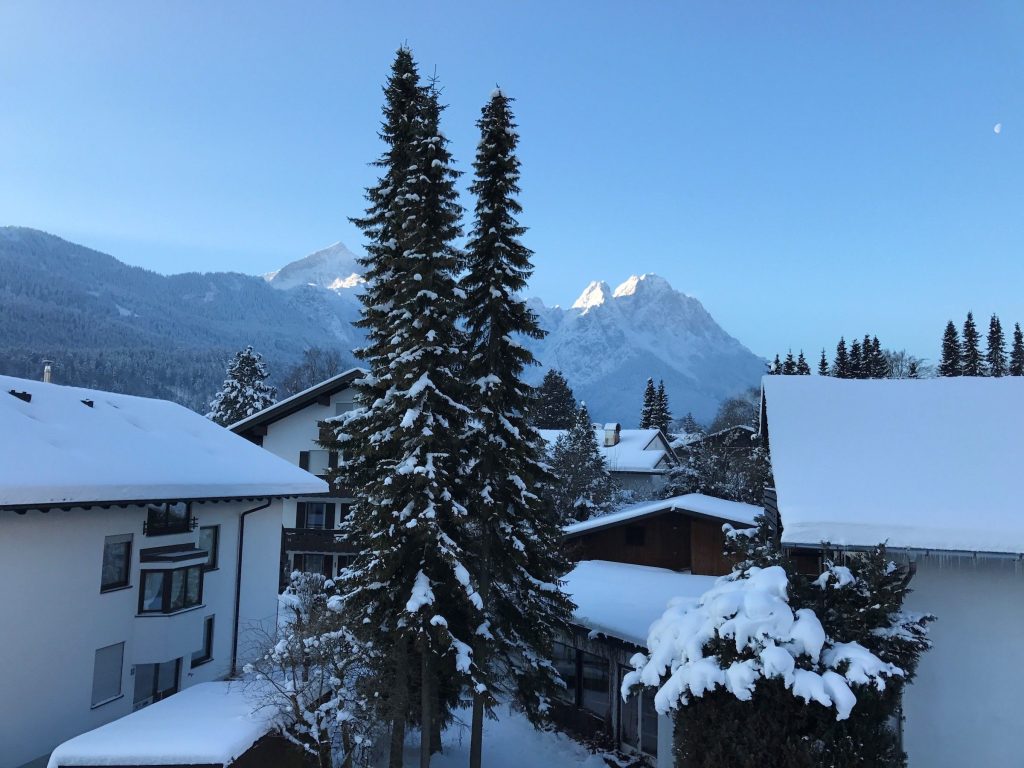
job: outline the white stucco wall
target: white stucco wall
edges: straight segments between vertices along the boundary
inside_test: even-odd
[[[1022,766],[1020,697],[1024,686],[1024,670],[1020,662],[1024,639],[1024,564],[1012,559],[963,558],[930,556],[917,558],[917,569],[906,604],[909,610],[934,613],[938,618],[931,626],[932,649],[923,655],[915,681],[905,692],[904,744],[911,768],[961,768],[965,766]]]
[[[12,768],[44,755],[64,740],[131,712],[134,688],[133,663],[152,662],[153,645],[159,643],[162,662],[182,657],[181,687],[227,676],[230,666],[239,513],[256,503],[193,504],[192,513],[202,525],[220,525],[219,568],[205,574],[202,606],[171,616],[137,616],[139,593],[139,549],[197,540],[198,533],[153,537],[143,537],[144,508],[96,509],[26,513],[0,512],[0,583],[4,592],[0,630],[0,768]],[[276,608],[281,502],[275,500],[267,510],[248,516],[241,616],[248,620],[269,618],[272,627]],[[124,642],[120,698],[92,709],[91,696],[96,649]],[[133,534],[130,587],[101,594],[100,585],[104,540],[107,535]],[[201,648],[203,618],[215,614],[213,660],[190,670],[191,653]]]

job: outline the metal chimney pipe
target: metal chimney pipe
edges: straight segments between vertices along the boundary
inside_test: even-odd
[[[42,381],[45,383],[51,383],[52,375],[52,365],[51,361],[45,360],[42,362],[44,363],[43,376]]]

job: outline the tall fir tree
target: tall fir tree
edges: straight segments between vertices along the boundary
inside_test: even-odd
[[[797,372],[796,368],[797,366],[791,348],[787,353],[786,357],[782,365],[782,375],[795,375]]]
[[[887,378],[889,375],[889,366],[878,337],[874,336],[870,342],[870,377],[877,379]]]
[[[1009,370],[1009,375],[1014,376],[1024,376],[1024,336],[1019,323],[1015,323],[1013,334],[1013,338],[1010,355]]]
[[[659,429],[667,436],[671,419],[671,412],[667,394],[663,380],[659,380],[659,384],[656,391],[654,401],[654,413],[650,427]]]
[[[943,337],[940,362],[938,369],[938,375],[944,377],[962,376],[962,352],[958,332],[951,319],[947,324]]]
[[[557,439],[551,454],[551,469],[556,479],[549,492],[553,504],[562,524],[582,521],[610,510],[616,489],[598,445],[595,430],[585,404],[581,404],[573,427]]]
[[[974,320],[972,312],[968,312],[963,328],[961,339],[962,376],[985,376],[987,373],[980,349],[980,335]]]
[[[210,411],[206,414],[208,418],[225,427],[254,414],[273,404],[276,399],[276,389],[266,384],[268,373],[261,357],[251,345],[237,353],[228,365],[226,378],[221,389],[210,404]]]
[[[810,375],[811,371],[810,367],[804,355],[802,350],[800,350],[796,363],[796,368],[795,373],[798,375]]]
[[[856,379],[864,378],[864,364],[862,347],[859,340],[855,339],[851,342],[849,356],[849,370],[848,377]]]
[[[828,361],[824,347],[822,348],[818,368],[818,375],[823,376],[827,376],[831,375],[830,367]]]
[[[487,670],[496,689],[473,691],[470,768],[481,768],[484,717],[502,694],[513,696],[532,718],[540,717],[559,682],[550,662],[555,635],[571,620],[571,605],[563,592],[542,586],[556,583],[569,567],[561,553],[561,527],[540,491],[551,480],[542,462],[544,441],[526,419],[531,390],[521,381],[524,369],[537,364],[531,352],[514,338],[544,338],[536,317],[520,297],[532,272],[531,252],[519,241],[526,230],[516,220],[522,209],[517,199],[520,162],[516,155],[518,136],[508,97],[499,89],[493,93],[478,122],[481,133],[470,191],[476,198],[474,223],[467,246],[467,271],[460,283],[465,294],[465,324],[469,338],[469,358],[464,372],[471,391],[469,404],[475,415],[469,422],[466,440],[470,454],[471,515],[477,535],[475,555],[467,564],[478,585],[487,632],[476,632],[474,662]]]
[[[994,313],[991,318],[987,338],[987,346],[986,363],[989,376],[1000,377],[1007,375],[1008,370],[1005,347],[1005,339],[1000,320]]]
[[[837,344],[836,353],[833,365],[832,375],[838,378],[850,378],[850,362],[845,338],[841,337],[840,341]]]
[[[783,365],[778,354],[776,354],[774,360],[768,365],[767,374],[770,375],[783,375]]]
[[[704,433],[704,428],[696,421],[691,412],[687,412],[686,416],[682,420],[680,424],[681,431],[683,435],[695,435]]]
[[[645,387],[642,404],[639,426],[640,429],[651,429],[654,422],[657,394],[653,379],[648,377]]]
[[[575,422],[577,407],[576,399],[565,378],[560,372],[550,368],[546,373],[541,384],[534,392],[530,408],[530,421],[536,429],[570,429]]]
[[[366,237],[367,256],[361,260],[368,280],[357,325],[367,332],[366,346],[356,352],[370,371],[356,386],[361,407],[336,426],[333,442],[345,456],[338,473],[361,492],[343,522],[343,533],[360,553],[344,580],[345,606],[356,626],[388,661],[379,671],[381,715],[391,723],[390,767],[401,766],[406,723],[418,715],[421,728],[421,765],[428,765],[440,693],[435,683],[443,678],[451,685],[488,685],[486,673],[472,661],[473,632],[483,621],[479,596],[465,566],[471,530],[460,482],[467,475],[462,442],[468,413],[457,371],[463,366],[465,341],[456,324],[462,296],[454,279],[461,259],[453,244],[460,232],[455,176],[446,140],[439,131],[440,106],[435,88],[422,85],[410,50],[398,50],[385,90],[384,118],[380,134],[387,147],[376,164],[383,172],[377,184],[367,190],[368,208],[364,217],[354,220]],[[411,700],[417,682],[420,696],[419,707]]]

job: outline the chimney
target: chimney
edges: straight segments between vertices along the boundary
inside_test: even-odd
[[[52,377],[52,361],[44,360],[43,363],[44,365],[42,381],[45,383],[51,383]]]
[[[621,425],[618,423],[606,423],[604,426],[604,447],[612,447],[616,445],[620,442],[620,437]]]

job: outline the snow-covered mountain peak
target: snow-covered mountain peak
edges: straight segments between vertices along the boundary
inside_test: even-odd
[[[592,281],[573,304],[571,308],[581,310],[585,313],[592,308],[605,304],[610,298],[612,294],[610,287],[605,281]]]
[[[614,290],[613,299],[627,296],[642,295],[651,296],[657,293],[670,292],[674,293],[675,291],[667,280],[653,273],[647,273],[640,275],[632,275]]]
[[[265,274],[264,278],[272,287],[286,290],[299,286],[312,285],[336,291],[356,287],[363,283],[362,270],[357,261],[357,257],[342,242],[338,242],[296,261],[290,263],[278,271]]]

